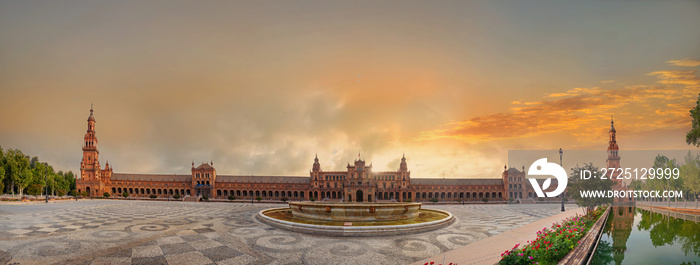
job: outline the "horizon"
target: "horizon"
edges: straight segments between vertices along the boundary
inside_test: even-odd
[[[212,161],[222,175],[280,175],[307,176],[316,153],[324,170],[341,170],[360,153],[365,161],[373,163],[375,171],[395,171],[404,153],[413,178],[498,178],[511,150],[606,150],[610,116],[614,115],[620,150],[700,150],[684,142],[691,125],[689,111],[696,103],[700,89],[700,27],[700,2],[624,3],[597,1],[554,4],[548,1],[503,4],[484,1],[425,3],[324,2],[268,3],[232,2],[147,2],[129,1],[105,3],[52,1],[39,4],[27,2],[0,2],[0,105],[0,147],[16,149],[50,163],[57,170],[79,172],[82,143],[90,104],[94,105],[101,166],[108,160],[116,172],[148,174],[188,174],[191,162]]]

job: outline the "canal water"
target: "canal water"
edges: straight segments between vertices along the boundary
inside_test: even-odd
[[[592,260],[590,264],[700,264],[700,223],[672,217],[632,206],[633,207],[613,207],[608,218],[604,231]]]

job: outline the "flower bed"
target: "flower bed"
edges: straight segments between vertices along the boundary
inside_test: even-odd
[[[606,207],[597,207],[599,208],[585,216],[581,216],[577,215],[563,220],[559,223],[552,224],[551,228],[544,228],[537,233],[537,238],[533,241],[528,241],[527,245],[521,248],[519,244],[515,245],[511,250],[507,250],[501,254],[501,259],[498,264],[557,264],[570,251],[580,244],[580,240],[604,212]]]

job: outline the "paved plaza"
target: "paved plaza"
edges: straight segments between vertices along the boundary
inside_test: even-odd
[[[0,264],[254,264],[409,264],[467,245],[540,219],[560,213],[560,205],[428,205],[423,207],[450,211],[458,220],[448,227],[428,232],[401,236],[348,238],[315,236],[278,229],[259,222],[254,216],[258,211],[269,208],[287,206],[285,204],[213,203],[106,200],[83,200],[51,203],[14,204],[8,203],[0,204]]]

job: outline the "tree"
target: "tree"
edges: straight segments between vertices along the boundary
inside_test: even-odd
[[[634,179],[630,182],[629,186],[634,190],[643,190],[644,188],[645,183],[642,180]]]
[[[686,157],[685,155],[685,163],[680,169],[680,179],[682,180],[683,188],[688,191],[694,194],[700,193],[700,154],[693,156],[689,151]]]
[[[129,193],[127,192],[123,192],[122,196],[125,198],[127,198],[129,195]]]
[[[585,207],[588,214],[596,208],[594,207],[612,202],[612,198],[599,198],[583,197],[581,193],[584,191],[610,191],[615,182],[609,178],[603,179],[600,177],[587,179],[585,180],[580,178],[580,172],[583,170],[588,170],[591,172],[600,172],[598,167],[595,166],[591,163],[585,163],[583,167],[580,167],[577,163],[576,167],[572,168],[568,181],[568,193],[575,202],[581,207]]]
[[[680,177],[675,180],[672,176],[662,174],[662,175],[657,174],[657,168],[659,172],[660,171],[664,171],[666,168],[671,170],[678,167],[677,163],[675,159],[672,160],[665,156],[661,155],[657,155],[655,159],[652,167],[654,170],[654,178],[652,178],[650,174],[647,183],[650,189],[655,190],[683,190],[683,183]]]
[[[34,179],[34,175],[32,171],[33,170],[27,169],[29,168],[23,170],[16,184],[17,185],[19,189],[20,197],[24,196],[23,195],[23,191],[26,187],[30,185]]]
[[[20,150],[9,149],[5,157],[6,162],[5,167],[6,173],[9,177],[8,181],[10,185],[9,188],[11,193],[14,195],[15,188],[14,187],[15,183],[19,182],[22,177],[23,171],[29,167],[29,161]]]
[[[5,156],[2,148],[0,145],[0,195],[4,189],[4,182],[6,178],[5,163],[6,163],[5,158]]]
[[[232,201],[236,199],[237,198],[233,195],[229,195],[228,198],[228,200]]]
[[[698,100],[695,107],[689,111],[691,119],[692,124],[691,129],[686,136],[686,140],[687,144],[692,145],[690,144],[700,147],[700,93],[698,96]]]
[[[112,195],[108,192],[104,192],[103,195],[106,199],[107,198],[111,196]]]

